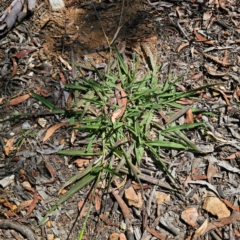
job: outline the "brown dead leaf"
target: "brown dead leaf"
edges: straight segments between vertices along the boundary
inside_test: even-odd
[[[45,161],[45,166],[50,174],[50,175],[52,179],[55,178],[55,172],[52,166]]]
[[[32,200],[28,200],[21,203],[20,204],[16,210],[16,212],[20,212],[22,210],[26,207],[27,207],[31,204],[33,200],[31,199]]]
[[[235,212],[229,217],[228,217],[216,220],[209,223],[206,229],[205,233],[214,229],[216,229],[224,226],[235,222],[240,219],[240,214]]]
[[[236,99],[239,103],[239,101],[240,97],[239,99],[240,95],[240,89],[237,85],[236,87],[233,94],[234,99]]]
[[[31,48],[18,52],[16,55],[16,57],[19,59],[27,55],[32,52],[36,51],[38,49],[34,47],[35,48]]]
[[[219,141],[224,142],[225,143],[229,141],[222,138],[215,136],[212,132],[208,131],[207,130],[207,134],[211,135],[212,136]]]
[[[150,233],[156,237],[161,240],[166,240],[167,238],[167,237],[163,235],[159,232],[157,230],[150,228],[147,226],[146,225],[146,230]]]
[[[101,207],[101,200],[97,194],[95,196],[95,200],[94,198],[95,202],[94,200],[95,205],[95,209],[98,213],[100,211]]]
[[[25,181],[21,183],[22,187],[27,190],[33,193],[35,193],[35,190],[33,189],[28,181]]]
[[[27,216],[29,216],[33,210],[35,208],[38,201],[38,195],[36,191],[35,191],[32,202],[31,203],[28,208],[26,215]]]
[[[240,232],[236,229],[234,229],[234,232],[235,236],[239,238],[240,236]]]
[[[9,104],[12,105],[16,105],[23,102],[32,96],[30,94],[26,94],[22,96],[20,96],[10,100]]]
[[[55,125],[54,125],[48,129],[46,133],[44,138],[43,139],[43,143],[52,136],[55,131],[61,127],[64,126],[68,125],[68,123],[64,122],[60,123],[59,123]]]
[[[194,30],[194,34],[195,34],[197,40],[202,41],[207,41],[207,38],[198,33],[197,29],[198,31],[198,29],[195,28]]]
[[[15,58],[14,57],[10,57],[12,61],[13,64],[13,68],[12,72],[11,77],[15,76],[17,72],[17,63]]]
[[[227,157],[226,159],[231,160],[231,159],[235,159],[239,154],[237,151],[236,153],[234,153]]]
[[[193,227],[197,226],[196,225],[196,222],[199,215],[197,209],[195,208],[189,208],[185,210],[184,210],[181,215],[181,218],[189,225]]]
[[[221,65],[225,67],[228,66],[234,65],[234,63],[232,62],[226,62],[226,58],[224,61],[219,59],[219,57],[212,56],[208,54],[204,53],[202,53],[204,56],[212,60]]]
[[[194,104],[194,100],[183,98],[180,99],[174,102],[185,105],[190,105]]]
[[[203,209],[204,209],[220,219],[223,218],[228,217],[230,216],[230,212],[224,203],[217,197],[210,197],[206,198],[203,205]]]
[[[118,203],[120,208],[121,208],[122,213],[125,219],[129,219],[130,221],[131,217],[132,219],[130,211],[128,207],[119,194],[115,193],[113,189],[112,192],[112,193]]]
[[[212,163],[209,163],[207,171],[207,176],[208,182],[212,184],[212,177],[217,173],[218,169],[218,167],[213,165]]]
[[[214,41],[210,40],[208,40],[208,39],[197,32],[198,29],[194,29],[194,33],[196,37],[196,40],[203,42],[206,44],[210,45],[214,45],[216,43]]]
[[[203,72],[198,72],[200,73],[195,73],[197,74],[192,75],[191,79],[193,80],[197,80],[203,77],[203,75],[204,77]]]
[[[112,222],[108,220],[107,216],[105,216],[105,215],[101,213],[99,216],[101,220],[110,226],[117,226],[117,224]]]
[[[225,199],[221,199],[227,206],[234,210],[238,212],[240,212],[240,207],[238,206],[233,205],[231,202]]]
[[[67,84],[67,81],[63,73],[59,73],[60,80],[62,83],[63,84]]]
[[[127,199],[128,203],[129,206],[133,206],[137,208],[141,208],[143,204],[142,199],[141,193],[136,193],[133,187],[129,187],[128,189],[125,189],[125,198]]]
[[[209,74],[213,76],[222,77],[226,75],[228,73],[222,72],[217,71],[214,67],[213,67],[208,64],[205,64],[204,66],[206,69],[208,73]]]
[[[189,42],[185,43],[183,43],[179,46],[177,52],[178,50],[178,53],[184,48],[188,46],[189,46]]]
[[[4,147],[5,154],[8,156],[10,152],[13,148],[14,141],[15,137],[11,137],[13,138],[8,139],[5,146]]]
[[[86,209],[86,205],[85,205],[83,200],[80,200],[78,203],[78,211],[80,211],[79,217],[82,218],[84,215]]]
[[[202,225],[196,230],[192,239],[194,240],[203,235],[206,231],[208,224],[208,219],[206,219]]]
[[[237,56],[237,62],[239,66],[240,64],[240,56]],[[240,38],[239,41],[240,43]]]
[[[8,201],[7,201],[3,203],[3,205],[13,211],[17,209],[17,206],[13,204]]]
[[[190,124],[194,123],[194,119],[193,114],[191,109],[188,109],[186,113],[186,118],[185,122],[186,124]]]

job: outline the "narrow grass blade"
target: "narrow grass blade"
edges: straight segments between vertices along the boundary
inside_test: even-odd
[[[62,155],[75,156],[96,156],[101,155],[104,153],[102,152],[94,152],[88,151],[88,152],[84,150],[61,150],[63,151],[59,151],[58,154]]]
[[[183,145],[178,143],[171,142],[165,141],[158,140],[154,141],[148,141],[144,143],[148,145],[146,146],[157,147],[169,148],[176,149],[186,149],[186,146]]]
[[[52,110],[58,110],[52,103],[43,97],[33,92],[31,92],[31,95],[38,100],[47,107]]]
[[[198,122],[200,123],[185,124],[176,126],[170,127],[162,131],[163,132],[165,133],[170,132],[174,132],[178,130],[180,131],[181,130],[191,129],[192,128],[205,125],[205,122]]]

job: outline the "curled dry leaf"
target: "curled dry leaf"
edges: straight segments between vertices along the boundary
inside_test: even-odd
[[[28,210],[27,211],[26,215],[29,216],[33,210],[35,208],[38,201],[38,195],[36,191],[34,193],[33,199],[30,205],[29,206]]]
[[[198,29],[194,29],[194,33],[196,37],[197,40],[200,41],[204,42],[206,44],[213,45],[216,43],[214,41],[208,40],[208,39],[197,32]]]
[[[186,111],[186,121],[185,119],[186,124],[190,124],[194,123],[194,119],[193,114],[191,109],[188,109],[187,113]]]
[[[67,84],[67,81],[63,73],[59,73],[60,81],[61,79],[62,84]]]
[[[212,183],[212,177],[217,173],[218,169],[219,168],[210,162],[208,166],[207,173],[207,178],[209,183]]]
[[[8,156],[10,152],[13,148],[14,141],[15,137],[11,137],[13,138],[8,139],[5,146],[4,147],[5,154]]]
[[[204,72],[200,72],[195,74],[191,77],[192,80],[196,80],[202,78],[204,76],[203,73]]]
[[[206,231],[208,224],[208,219],[206,219],[202,225],[196,230],[194,235],[192,239],[194,240],[203,235]]]
[[[45,166],[50,174],[50,175],[52,179],[55,178],[55,172],[52,166],[45,161]]]
[[[239,99],[240,95],[240,88],[237,86],[234,91],[233,95],[234,99],[238,101],[239,102],[240,97]]]
[[[231,202],[225,199],[221,199],[228,207],[238,212],[240,212],[240,207],[238,206],[233,205]]]
[[[61,62],[62,64],[68,68],[68,70],[72,70],[72,68],[68,62],[66,61],[59,55],[58,58]]]
[[[181,215],[181,218],[188,224],[193,227],[197,226],[196,225],[196,222],[199,215],[197,209],[195,208],[189,208],[185,210],[184,210]]]
[[[116,226],[118,225],[108,220],[107,216],[105,216],[105,215],[101,213],[99,216],[101,220],[107,224],[107,225],[112,226]]]
[[[78,203],[78,211],[80,211],[79,217],[82,218],[84,214],[86,209],[86,205],[85,205],[83,200],[80,200]]]
[[[240,214],[235,212],[229,217],[224,218],[220,219],[219,219],[215,221],[210,222],[205,230],[205,233],[214,229],[216,229],[224,226],[235,222],[240,219]]]
[[[59,123],[53,126],[48,129],[44,138],[43,139],[43,143],[52,136],[55,131],[61,127],[64,126],[68,125],[68,123],[64,122],[63,123]]]
[[[208,54],[204,53],[202,53],[204,56],[214,61],[219,64],[220,64],[225,67],[227,66],[231,66],[235,64],[232,62],[226,62],[226,59],[222,60],[219,59],[219,57],[212,56]]]
[[[213,76],[215,76],[222,77],[226,75],[227,73],[216,71],[215,68],[211,67],[209,64],[205,64],[204,66],[206,69],[208,73],[209,74]]]
[[[101,200],[97,194],[96,193],[94,201],[95,205],[95,209],[98,213],[100,211],[101,207]]]
[[[26,207],[27,207],[31,204],[33,200],[31,199],[32,200],[23,201],[25,202],[19,203],[21,204],[17,207],[16,212],[20,212],[22,210]]]
[[[15,76],[17,72],[17,63],[15,58],[14,57],[10,57],[12,61],[13,64],[13,68],[12,72],[11,77]]]
[[[124,218],[129,220],[131,219],[131,215],[130,211],[128,207],[119,194],[115,193],[113,189],[112,192],[112,193],[119,205],[123,214]]]
[[[217,140],[225,143],[230,142],[230,141],[224,139],[216,136],[211,132],[209,131],[207,131],[207,135],[208,134],[212,136]]]
[[[156,237],[161,240],[166,240],[167,238],[167,237],[163,235],[159,232],[157,230],[150,228],[147,226],[146,225],[146,230],[150,233]]]
[[[179,46],[177,52],[178,50],[178,53],[184,48],[188,46],[189,46],[189,42],[185,43],[183,43]]]

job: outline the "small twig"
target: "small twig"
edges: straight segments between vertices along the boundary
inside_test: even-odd
[[[168,183],[161,181],[158,179],[151,177],[148,175],[146,175],[142,173],[140,173],[139,175],[138,173],[138,178],[145,181],[161,187],[168,189],[172,191],[177,191],[177,190],[172,188]],[[123,173],[128,173],[128,170],[125,168],[121,168],[119,171]]]
[[[189,40],[189,39],[185,32],[181,26],[179,22],[179,19],[177,22],[177,25],[182,34],[186,37],[187,40]]]
[[[190,105],[188,106],[186,106],[184,107],[170,118],[169,119],[167,123],[169,124],[173,122],[177,119],[179,118],[187,112],[192,106]]]
[[[0,229],[13,229],[19,232],[29,240],[35,240],[34,234],[33,234],[32,230],[31,230],[27,227],[23,225],[20,225],[19,223],[11,221],[11,220],[0,219]]]

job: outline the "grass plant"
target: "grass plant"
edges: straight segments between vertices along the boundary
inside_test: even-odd
[[[73,100],[70,112],[79,113],[71,116],[70,123],[73,129],[85,133],[87,141],[80,146],[82,150],[70,149],[62,150],[57,154],[72,156],[94,156],[96,160],[93,160],[86,169],[80,172],[67,181],[62,187],[62,189],[74,183],[71,188],[67,191],[53,207],[41,222],[40,225],[43,223],[48,215],[75,193],[85,186],[95,181],[94,189],[97,189],[97,180],[101,174],[105,174],[110,184],[114,176],[121,176],[122,172],[121,169],[128,169],[128,174],[132,175],[141,185],[139,166],[143,156],[147,156],[154,160],[157,166],[171,178],[173,187],[178,188],[177,180],[173,178],[168,168],[161,158],[165,157],[164,149],[191,150],[201,152],[186,136],[182,131],[203,125],[205,123],[199,122],[191,124],[175,125],[174,113],[181,111],[185,107],[174,102],[181,98],[191,97],[208,86],[202,87],[186,92],[180,92],[176,90],[175,84],[183,78],[181,76],[174,80],[171,74],[164,84],[159,83],[158,75],[161,73],[161,67],[152,65],[152,69],[143,77],[138,79],[137,75],[139,60],[135,57],[133,58],[132,67],[127,66],[118,52],[116,50],[117,72],[112,72],[104,73],[93,67],[97,75],[97,80],[83,77],[77,81],[74,85],[66,84],[65,87],[69,89],[74,89],[76,94],[83,97]],[[159,110],[164,111],[170,121],[163,124],[160,123],[160,117]],[[114,113],[123,111],[118,118],[113,119]],[[84,226],[78,238],[81,240],[84,232]],[[127,100],[125,107],[120,104]],[[81,68],[77,69],[81,72]]]
[[[94,160],[85,169],[69,179],[61,188],[59,192],[68,186],[72,185],[69,190],[65,193],[42,220],[39,225],[43,224],[46,219],[59,205],[63,203],[82,188],[94,182],[93,189],[96,189],[100,176],[105,175],[110,185],[113,178],[127,173],[133,177],[141,184],[142,175],[139,166],[143,157],[148,157],[152,159],[158,168],[166,173],[169,177],[173,190],[178,188],[178,182],[173,177],[168,167],[163,160],[165,157],[165,150],[168,149],[200,151],[187,137],[183,131],[203,125],[205,123],[199,122],[189,124],[177,125],[175,120],[184,113],[185,109],[183,105],[177,104],[176,100],[183,98],[192,97],[200,91],[210,86],[201,87],[185,92],[181,92],[176,90],[175,84],[181,80],[183,76],[176,78],[170,74],[164,84],[159,82],[159,74],[161,74],[161,67],[155,65],[152,57],[150,60],[151,69],[144,77],[138,77],[139,59],[134,55],[132,62],[132,66],[128,66],[123,60],[120,54],[116,51],[117,70],[104,73],[93,67],[96,74],[96,79],[84,77],[83,72],[81,78],[77,79],[75,84],[66,84],[64,87],[75,90],[75,95],[81,96],[73,100],[70,108],[62,110],[57,109],[53,104],[46,99],[34,93],[32,95],[50,109],[52,113],[44,113],[41,115],[58,114],[64,114],[69,116],[69,120],[70,128],[79,132],[84,132],[86,141],[79,146],[79,149],[67,149],[57,152],[61,155],[74,156],[92,156]],[[160,121],[161,117],[160,111],[163,112],[168,119],[164,124]],[[30,116],[27,114],[19,114],[7,120]],[[85,228],[84,226],[78,238],[82,239]],[[82,73],[82,67],[77,67],[78,71]],[[92,204],[89,205],[88,216]]]

